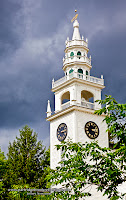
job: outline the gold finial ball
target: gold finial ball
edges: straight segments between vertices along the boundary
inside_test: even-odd
[[[77,10],[74,11],[77,12]]]

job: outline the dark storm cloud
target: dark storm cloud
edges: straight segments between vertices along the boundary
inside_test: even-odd
[[[91,75],[98,77],[102,74],[104,75],[106,88],[103,90],[103,94],[111,94],[120,102],[125,103],[126,99],[126,95],[124,91],[126,90],[126,62],[125,58],[126,46],[126,16],[125,12],[126,2],[123,0],[121,2],[116,0],[111,1],[99,0],[94,1],[90,0],[66,1],[67,0],[61,1],[55,0],[51,1],[41,0],[33,1],[35,0],[1,0],[0,5],[0,90],[0,123],[1,147],[6,151],[7,145],[7,141],[14,139],[18,131],[23,125],[27,124],[39,132],[39,138],[45,141],[45,144],[49,144],[49,124],[45,121],[47,101],[50,98],[52,110],[54,110],[54,97],[51,91],[51,84],[52,78],[58,79],[64,75],[62,68],[62,59],[64,55],[65,41],[67,37],[72,37],[73,28],[70,21],[74,14],[74,8],[78,9],[79,16],[78,18],[80,25],[80,33],[89,39],[89,55],[92,54],[92,64]]]
[[[13,22],[16,14],[21,8],[19,2],[17,1],[14,2],[9,0],[1,0],[0,3],[0,55],[1,59],[6,57],[8,53],[10,53],[18,47],[19,40],[17,40],[17,36],[15,32],[15,27],[13,26]]]

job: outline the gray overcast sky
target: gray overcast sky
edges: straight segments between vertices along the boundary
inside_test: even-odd
[[[7,148],[10,140],[11,142],[20,134],[18,130],[27,124],[37,132],[39,140],[43,140],[44,144],[48,146],[49,144],[49,123],[45,121],[46,115],[47,100],[50,99],[52,108],[54,110],[54,96],[51,91],[51,82],[53,78],[57,79],[62,77],[64,74],[62,70],[62,59],[64,55],[65,41],[67,37],[72,37],[73,28],[71,21],[74,15],[74,10],[77,9],[79,15],[78,20],[80,24],[80,33],[89,39],[89,56],[91,53],[92,59],[92,64],[91,75],[99,78],[102,73],[104,76],[106,88],[102,91],[102,98],[106,94],[111,94],[119,103],[126,103],[126,0],[101,0],[62,0],[0,0],[0,84],[0,145],[3,152],[7,153]]]

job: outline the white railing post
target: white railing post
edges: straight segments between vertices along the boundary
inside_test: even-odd
[[[77,72],[74,72],[75,77],[74,75],[74,77],[77,78]]]
[[[104,85],[104,82],[103,75],[101,75],[101,84]]]
[[[101,78],[98,78],[91,76],[83,74],[73,71],[73,72],[67,75],[56,81],[55,82],[53,78],[52,83],[52,88],[56,87],[70,79],[74,77],[77,78],[91,82],[102,85],[104,85],[104,82],[103,75],[101,75]]]
[[[90,66],[91,64],[91,54],[89,58],[90,60]]]
[[[86,80],[86,76],[87,75],[83,74],[83,80]]]

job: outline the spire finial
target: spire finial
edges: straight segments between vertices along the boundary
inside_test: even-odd
[[[51,116],[51,112],[52,114],[51,110],[50,101],[48,100],[47,108],[47,112],[45,113],[47,113],[47,117]]]
[[[72,40],[81,40],[80,34],[79,31],[79,24],[77,20],[78,14],[76,14],[71,21],[71,22],[75,22],[73,24],[74,30]],[[78,10],[75,10],[75,14],[77,11]]]
[[[79,14],[76,14],[71,21],[72,22],[77,19],[78,15]],[[78,10],[75,10],[75,14],[77,11]]]

